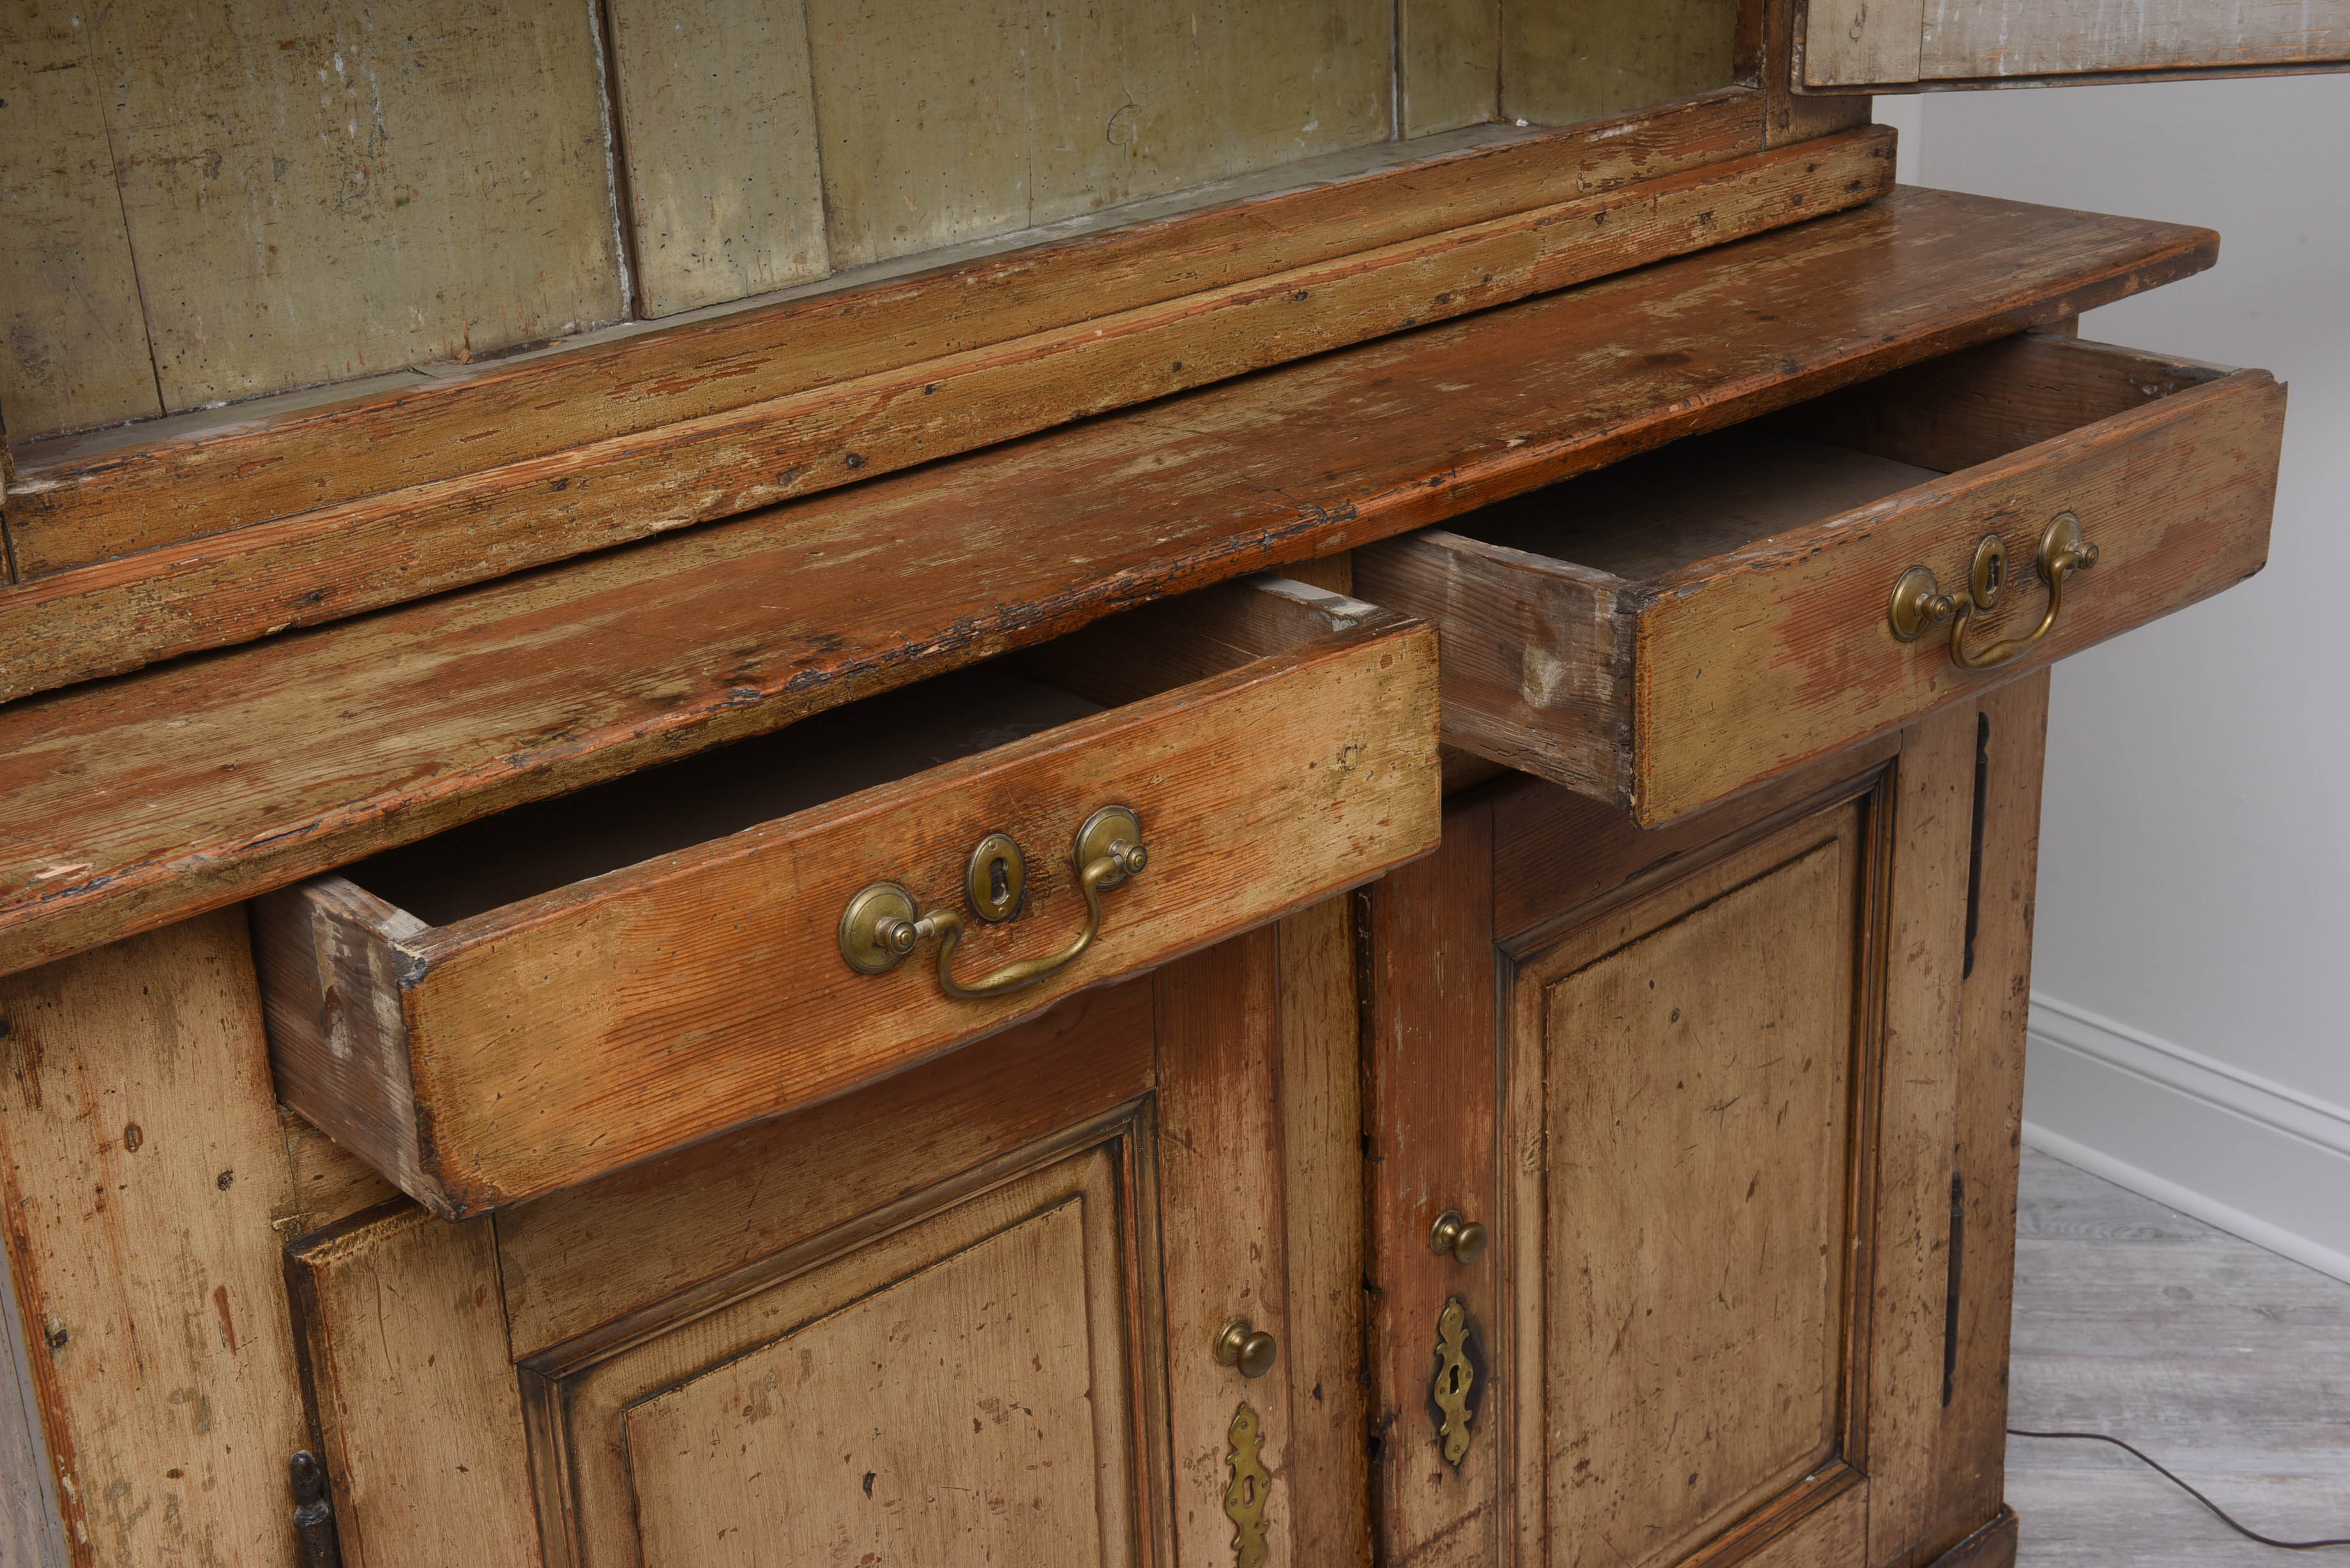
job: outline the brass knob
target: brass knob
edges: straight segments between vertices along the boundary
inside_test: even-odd
[[[1486,1251],[1491,1236],[1482,1223],[1464,1220],[1457,1210],[1447,1210],[1438,1218],[1431,1229],[1430,1241],[1431,1251],[1439,1254],[1451,1253],[1459,1263],[1472,1263]]]
[[[1263,1376],[1273,1366],[1277,1355],[1277,1343],[1272,1334],[1255,1329],[1245,1318],[1233,1318],[1223,1326],[1214,1343],[1215,1358],[1220,1365],[1237,1368],[1244,1377],[1253,1379]]]

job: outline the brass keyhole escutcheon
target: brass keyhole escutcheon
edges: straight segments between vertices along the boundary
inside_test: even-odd
[[[2009,576],[2009,552],[2003,540],[1998,534],[1991,534],[1979,542],[1970,570],[1970,589],[1975,607],[1987,612],[1996,606],[2002,597]]]
[[[1006,920],[1017,912],[1024,888],[1025,859],[1017,844],[1004,833],[991,833],[982,839],[973,851],[967,869],[965,891],[972,910],[982,919],[994,924]]]
[[[1466,1308],[1459,1297],[1450,1298],[1440,1314],[1435,1374],[1430,1397],[1440,1415],[1440,1435],[1444,1460],[1457,1470],[1469,1449],[1474,1412],[1471,1403],[1477,1375],[1468,1354]]]
[[[1458,1211],[1448,1210],[1438,1218],[1431,1228],[1430,1241],[1431,1251],[1439,1255],[1451,1254],[1460,1264],[1472,1263],[1484,1253],[1490,1241],[1490,1233],[1482,1223],[1464,1220]]]
[[[1277,1356],[1277,1344],[1273,1335],[1256,1329],[1245,1317],[1231,1319],[1217,1334],[1213,1348],[1218,1364],[1238,1369],[1245,1378],[1254,1379],[1264,1376],[1274,1366]]]
[[[1237,1407],[1228,1428],[1228,1482],[1223,1511],[1234,1525],[1232,1546],[1235,1568],[1263,1568],[1268,1558],[1265,1510],[1273,1478],[1261,1460],[1263,1433],[1258,1414],[1244,1401]]]

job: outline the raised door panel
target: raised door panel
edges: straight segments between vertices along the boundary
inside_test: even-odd
[[[1523,960],[1512,988],[1508,1146],[1524,1149],[1512,1199],[1517,1332],[1520,1513],[1544,1542],[1538,1560],[1562,1567],[1676,1564],[1840,1529],[1818,1511],[1861,1482],[1845,1393],[1859,1346],[1850,1273],[1860,1242],[1850,1154],[1866,1072],[1853,992],[1863,941],[1864,809],[1849,803],[1799,822],[1682,881],[1576,926]]]

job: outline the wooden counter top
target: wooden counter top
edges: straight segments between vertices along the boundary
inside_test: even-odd
[[[2095,306],[2210,266],[2218,250],[2211,232],[1907,188],[1886,202],[1449,324],[1371,343],[872,483],[361,618],[59,691],[0,709],[0,973],[23,968],[214,908],[472,818],[782,725],[819,710],[1069,630],[1101,615],[1244,572],[1365,544],[1919,359]]]

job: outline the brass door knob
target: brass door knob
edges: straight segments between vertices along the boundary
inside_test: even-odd
[[[1233,1318],[1223,1326],[1214,1343],[1215,1358],[1220,1365],[1237,1368],[1244,1377],[1252,1379],[1263,1376],[1274,1366],[1277,1355],[1277,1343],[1272,1334],[1258,1330],[1245,1318]]]
[[[1447,1210],[1438,1218],[1431,1229],[1430,1241],[1431,1251],[1439,1254],[1450,1253],[1458,1262],[1464,1264],[1474,1262],[1489,1245],[1490,1234],[1482,1223],[1464,1220],[1457,1210]]]

